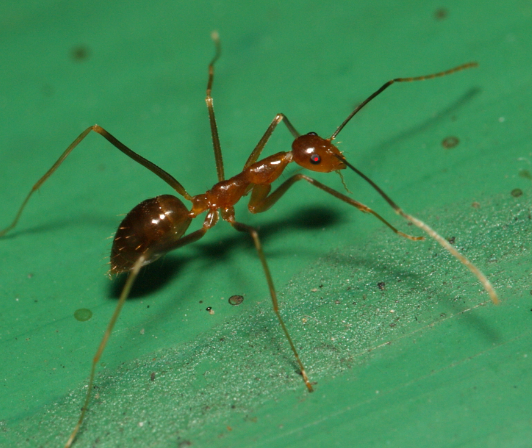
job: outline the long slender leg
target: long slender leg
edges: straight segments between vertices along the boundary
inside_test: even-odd
[[[386,83],[356,107],[353,111],[342,123],[336,130],[328,140],[334,140],[339,133],[345,126],[364,106],[394,83],[407,82],[422,81],[432,79],[449,75],[453,73],[478,66],[477,62],[472,62],[463,64],[454,68],[433,74],[415,77],[399,78],[392,79]]]
[[[249,157],[244,166],[243,171],[256,162],[261,153],[270,137],[278,124],[283,121],[290,132],[294,138],[300,137],[300,135],[285,115],[279,112],[272,121],[268,128],[252,152]]]
[[[421,237],[413,237],[399,231],[385,220],[379,215],[368,207],[330,188],[314,179],[303,174],[296,174],[283,183],[272,193],[268,195],[269,190],[269,186],[262,187],[262,191],[260,185],[255,187],[259,193],[253,194],[250,200],[249,208],[252,213],[259,213],[267,210],[280,199],[293,184],[300,180],[304,180],[343,201],[354,206],[361,211],[367,213],[371,213],[399,235],[414,240],[421,240],[425,238]],[[347,165],[374,187],[381,196],[388,202],[395,212],[429,235],[454,256],[472,272],[483,286],[488,293],[493,303],[498,304],[500,303],[497,295],[491,283],[479,269],[464,256],[457,251],[448,241],[426,224],[418,219],[406,213],[391,200],[375,183],[353,166],[343,159],[342,159]]]
[[[98,349],[93,359],[87,393],[85,399],[79,419],[64,448],[69,448],[72,444],[83,422],[90,400],[95,376],[96,366],[103,352],[104,351],[117,319],[128,296],[132,286],[144,262],[147,258],[145,254],[138,258],[129,274],[126,282],[123,288],[117,305],[98,348]]]
[[[213,103],[213,99],[211,95],[214,76],[214,65],[220,56],[221,52],[221,47],[218,32],[212,31],[211,36],[215,44],[216,50],[215,55],[211,61],[208,70],[209,74],[206,92],[206,103],[208,110],[210,124],[217,171],[218,181],[225,181],[223,158],[216,121]],[[283,113],[279,113],[275,117],[263,136],[254,149],[245,164],[243,170],[247,169],[251,165],[256,162],[276,126],[283,120],[294,138],[301,136]]]
[[[146,260],[150,259],[150,252],[148,251],[139,257],[130,271],[128,277],[120,295],[119,300],[95,355],[92,362],[91,370],[88,389],[79,419],[64,448],[69,448],[72,444],[82,424],[90,401],[94,380],[97,365],[104,351],[118,317],[136,279],[141,268]],[[202,227],[180,239],[176,242],[166,248],[167,251],[174,250],[185,245],[195,242],[205,235],[208,229],[215,225],[218,219],[217,212],[210,212],[207,216]]]
[[[305,383],[309,391],[312,392],[313,388],[308,378],[303,364],[299,356],[296,348],[290,336],[287,328],[280,314],[277,297],[273,281],[262,247],[257,230],[252,227],[234,220],[234,210],[229,213],[224,213],[223,219],[229,222],[237,231],[249,233],[252,238],[262,265],[263,270],[267,280],[274,311],[293,352]]]
[[[190,200],[191,196],[186,191],[182,185],[172,176],[164,170],[153,163],[134,152],[104,129],[98,125],[93,125],[81,133],[67,148],[59,158],[53,165],[34,185],[20,207],[12,223],[6,228],[0,231],[0,237],[4,235],[16,226],[23,211],[30,198],[57,169],[84,138],[92,131],[101,135],[122,152],[129,157],[154,173],[167,183],[186,199]]]
[[[359,170],[344,159],[342,159],[346,165],[372,186],[389,204],[394,210],[398,214],[425,232],[434,239],[454,256],[470,270],[478,279],[490,296],[491,299],[494,304],[499,304],[500,302],[496,293],[491,283],[480,270],[465,257],[456,250],[446,239],[442,237],[435,231],[425,223],[403,211],[382,189],[369,178]]]
[[[300,180],[304,180],[352,206],[364,213],[368,213],[373,215],[398,235],[414,241],[423,240],[425,237],[420,237],[412,236],[400,231],[392,225],[375,211],[363,204],[353,199],[348,197],[308,176],[301,174],[297,174],[292,176],[279,186],[275,191],[268,195],[269,190],[269,186],[256,186],[253,191],[249,204],[249,210],[253,213],[260,213],[266,211],[274,205],[286,192],[293,184]]]

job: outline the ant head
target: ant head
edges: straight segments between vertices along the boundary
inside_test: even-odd
[[[330,172],[347,168],[342,160],[344,158],[336,146],[332,144],[330,139],[323,139],[314,132],[310,132],[295,139],[292,145],[293,160],[299,165],[312,171],[319,172]]]

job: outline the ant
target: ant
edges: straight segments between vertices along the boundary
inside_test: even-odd
[[[473,272],[488,293],[495,304],[499,303],[496,292],[485,275],[428,225],[403,211],[382,189],[349,162],[332,142],[346,125],[362,108],[394,83],[420,81],[446,76],[478,65],[473,61],[445,71],[423,76],[391,79],[356,107],[329,138],[323,138],[313,132],[301,135],[284,114],[277,114],[248,158],[241,172],[229,179],[225,178],[223,160],[211,94],[214,76],[214,65],[222,53],[218,34],[213,31],[212,36],[215,46],[215,54],[208,67],[208,80],[206,92],[206,103],[208,111],[218,178],[218,182],[205,193],[193,196],[172,176],[161,168],[131,150],[99,125],[90,126],[72,142],[54,164],[35,184],[23,202],[10,226],[0,232],[0,237],[15,227],[30,198],[55,171],[86,136],[93,131],[100,134],[119,150],[161,178],[186,200],[192,203],[189,211],[180,198],[170,195],[163,195],[143,201],[129,212],[118,227],[111,250],[109,274],[129,273],[114,311],[92,362],[88,388],[79,419],[64,448],[71,447],[83,422],[90,400],[97,365],[105,349],[119,315],[141,268],[169,252],[199,240],[217,223],[220,217],[238,231],[249,234],[253,241],[265,275],[275,313],[297,362],[303,380],[309,392],[314,390],[280,313],[276,292],[257,230],[235,219],[234,205],[244,196],[250,194],[248,208],[251,213],[262,213],[269,209],[297,182],[303,180],[362,212],[371,214],[399,236],[415,241],[424,240],[424,237],[412,236],[400,231],[377,213],[363,204],[301,173],[291,176],[272,192],[271,185],[292,161],[311,171],[329,173],[349,168],[370,184],[398,214],[433,238]],[[258,160],[267,142],[277,126],[282,121],[294,138],[291,151],[277,153]],[[202,228],[185,235],[192,220],[206,212]]]

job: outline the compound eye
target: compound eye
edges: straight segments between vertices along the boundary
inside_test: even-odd
[[[311,154],[310,159],[310,163],[314,165],[321,163],[321,157],[317,154],[313,153],[315,154]]]
[[[315,132],[311,132],[307,133],[307,135],[315,136],[319,135]]]

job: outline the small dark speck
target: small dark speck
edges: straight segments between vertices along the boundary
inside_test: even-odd
[[[532,175],[529,170],[525,169],[520,169],[519,172],[519,176],[527,179],[532,180]]]
[[[520,197],[523,193],[524,192],[520,189],[518,188],[511,190],[511,195],[514,197]]]
[[[155,372],[152,372],[150,376],[150,381],[154,381],[155,380],[156,374]]]
[[[459,144],[459,140],[457,137],[453,136],[450,136],[443,139],[441,145],[446,149],[450,149],[455,147]]]
[[[385,282],[379,282],[377,285],[380,290],[385,290],[385,284],[386,286]]]
[[[444,20],[448,15],[448,10],[444,8],[438,8],[434,13],[434,18],[437,20]]]
[[[83,45],[79,45],[74,47],[73,47],[70,52],[71,57],[73,60],[78,62],[86,60],[89,56],[90,52],[89,48]]]
[[[46,97],[50,97],[54,95],[55,91],[53,87],[49,84],[44,84],[41,88],[41,93]]]
[[[445,318],[446,317],[446,313],[441,313],[440,316],[441,318]]]
[[[147,308],[150,308],[150,305],[147,305]]]
[[[388,325],[391,327],[392,328],[396,326],[396,323],[392,323]]]
[[[450,244],[454,244],[456,240],[456,237],[452,237],[448,239],[448,241]]]

